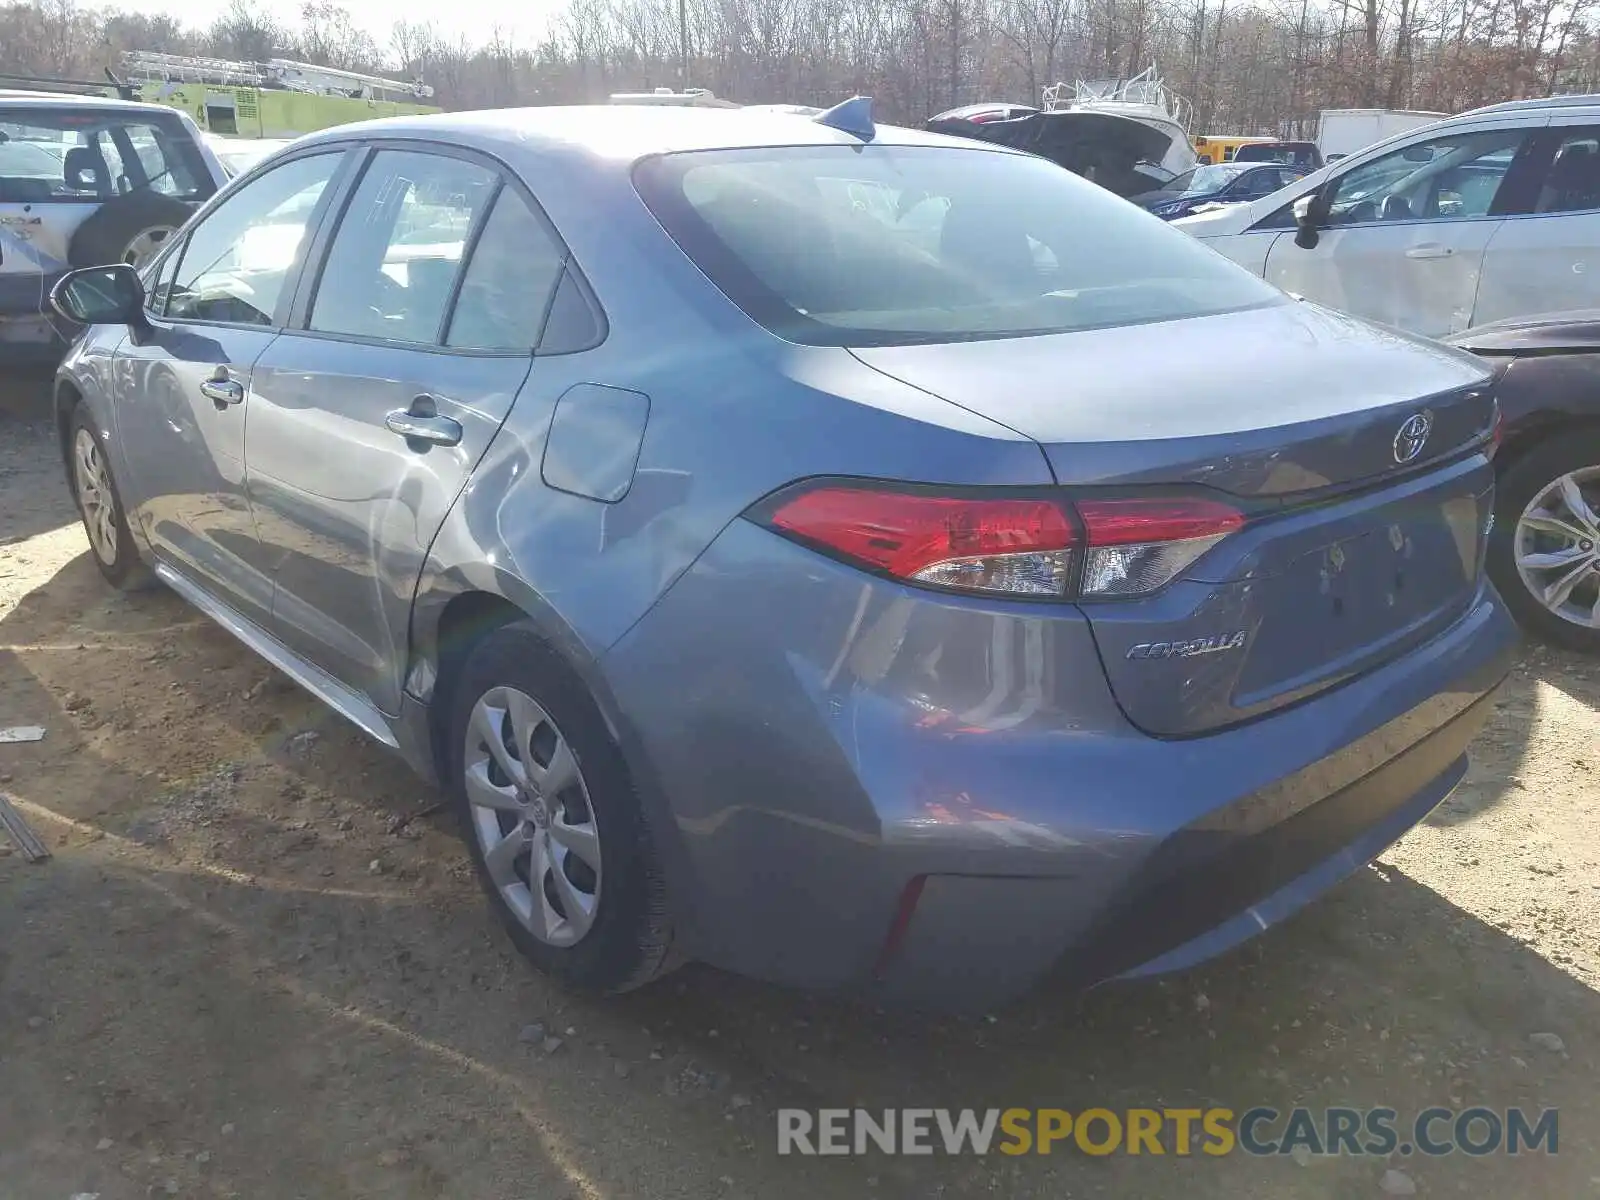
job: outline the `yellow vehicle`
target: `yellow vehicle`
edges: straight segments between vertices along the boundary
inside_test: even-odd
[[[279,59],[252,63],[204,57],[135,51],[124,55],[123,68],[134,99],[184,110],[204,130],[217,135],[251,138],[288,138],[352,122],[388,116],[440,112],[440,108],[421,102],[432,98],[433,88],[419,82],[406,82]]]
[[[1196,135],[1194,139],[1194,147],[1197,158],[1203,163],[1221,163],[1231,161],[1235,153],[1241,146],[1254,143],[1271,142],[1278,139],[1265,136],[1236,136]]]

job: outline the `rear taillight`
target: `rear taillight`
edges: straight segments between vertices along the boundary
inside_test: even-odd
[[[958,590],[1044,596],[1066,595],[1081,539],[1069,509],[1049,498],[963,497],[826,484],[802,487],[773,506],[766,522],[778,531],[859,564],[899,579]]]
[[[1225,503],[1202,497],[1124,497],[1069,500],[1062,496],[954,492],[827,481],[804,483],[781,492],[757,507],[750,516],[773,530],[843,560],[895,579],[951,591],[1046,598],[1124,598],[1146,594],[1165,585],[1218,541],[1244,524],[1243,514]]]

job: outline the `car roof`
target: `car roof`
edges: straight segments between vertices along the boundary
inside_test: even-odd
[[[0,89],[0,108],[10,109],[71,108],[123,113],[170,114],[177,111],[169,106],[120,100],[111,97],[14,89]]]
[[[385,138],[422,138],[495,152],[522,150],[566,152],[628,164],[651,155],[699,150],[754,148],[781,146],[862,146],[862,139],[803,116],[765,110],[657,106],[595,105],[502,109],[394,117],[337,127],[297,138],[297,145]],[[972,150],[1018,152],[1002,146],[890,125],[877,125],[873,144],[945,146]]]
[[[1559,96],[1508,101],[1477,108],[1461,114],[1451,120],[1493,113],[1514,113],[1520,111],[1546,111],[1554,109],[1579,108],[1591,108],[1600,109],[1600,94],[1575,94]]]

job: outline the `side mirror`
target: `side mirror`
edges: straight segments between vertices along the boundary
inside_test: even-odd
[[[50,295],[51,304],[62,316],[77,325],[124,324],[134,327],[143,327],[144,287],[134,267],[126,263],[71,270],[55,284]]]
[[[1295,244],[1304,249],[1314,249],[1320,241],[1320,229],[1328,223],[1329,207],[1324,191],[1320,190],[1301,197],[1294,202],[1292,210],[1296,226]]]

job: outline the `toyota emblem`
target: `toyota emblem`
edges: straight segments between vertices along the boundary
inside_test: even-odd
[[[1402,465],[1410,463],[1420,456],[1431,433],[1433,422],[1433,417],[1430,411],[1423,411],[1410,417],[1401,424],[1393,440],[1393,456],[1396,463]]]

